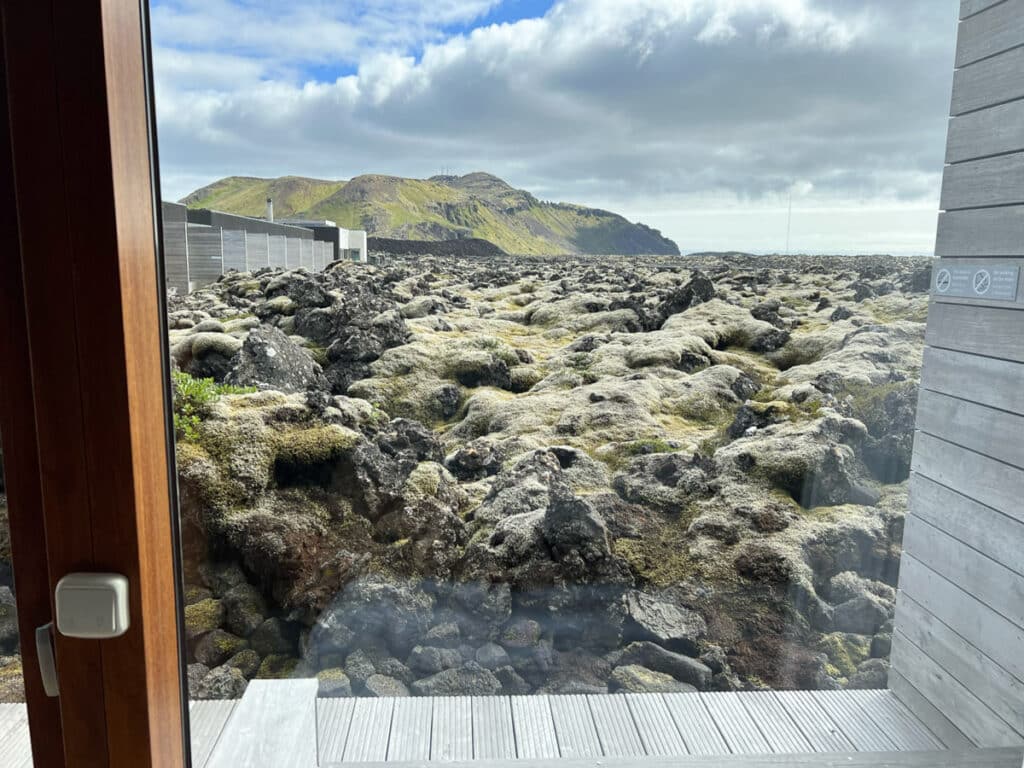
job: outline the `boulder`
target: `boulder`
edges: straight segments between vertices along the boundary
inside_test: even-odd
[[[400,681],[394,678],[378,674],[370,676],[367,680],[364,687],[366,695],[373,697],[405,697],[410,695],[407,687]]]
[[[259,669],[261,662],[259,655],[254,651],[250,649],[245,649],[236,654],[223,663],[225,666],[232,667],[239,669],[247,680],[251,679],[255,676]]]
[[[412,671],[427,674],[433,674],[444,670],[461,666],[463,661],[461,653],[457,649],[423,646],[415,646],[412,650],[407,661],[407,665]]]
[[[678,681],[668,674],[654,671],[639,665],[627,665],[616,667],[612,672],[608,687],[613,691],[628,693],[675,693],[696,692],[696,687]]]
[[[627,638],[650,641],[668,649],[695,656],[698,652],[698,643],[707,634],[707,625],[703,618],[696,612],[670,601],[644,592],[635,591],[628,594],[626,598],[626,620],[625,632]]]
[[[247,682],[241,671],[234,667],[220,666],[211,670],[199,681],[191,692],[196,699],[234,699],[241,698],[247,688]]]
[[[539,622],[533,619],[521,618],[513,621],[507,625],[501,633],[500,642],[505,648],[514,649],[521,649],[534,647],[540,642],[542,634],[542,628]]]
[[[707,665],[696,659],[670,651],[652,642],[633,642],[625,648],[618,660],[618,664],[626,666],[638,665],[651,670],[669,675],[678,681],[690,684],[699,690],[707,690],[710,686],[713,673]]]
[[[533,692],[531,687],[510,665],[493,670],[495,676],[501,684],[501,693],[504,695],[525,695]]]
[[[216,629],[201,638],[195,648],[194,655],[197,661],[211,668],[217,667],[223,664],[234,655],[246,649],[248,645],[245,640],[220,629]]]
[[[487,643],[476,650],[475,659],[483,668],[495,670],[501,667],[507,667],[510,663],[510,658],[507,652],[502,646],[495,643]]]
[[[415,694],[423,696],[459,696],[494,695],[501,691],[501,683],[493,673],[473,661],[460,668],[446,670],[414,682],[411,687]]]
[[[250,635],[249,640],[252,648],[262,656],[278,654],[283,655],[294,655],[297,651],[298,629],[295,625],[276,617],[267,619]]]
[[[834,627],[837,631],[863,635],[873,635],[890,617],[888,609],[879,599],[867,596],[861,596],[846,601],[835,607],[833,623]]]
[[[268,611],[263,597],[257,589],[248,583],[243,583],[232,587],[225,593],[222,601],[226,612],[226,626],[231,632],[242,637],[248,637],[265,621]]]
[[[847,689],[886,689],[888,685],[888,675],[889,665],[888,661],[878,658],[873,658],[862,662],[857,668],[856,673],[849,678]]]
[[[338,668],[323,670],[317,674],[318,684],[318,697],[325,698],[339,698],[352,696],[352,689],[350,680],[343,670]]]
[[[231,370],[224,379],[227,383],[237,386],[273,390],[289,393],[328,389],[328,383],[321,368],[308,353],[277,328],[265,325],[251,331],[232,362]]]
[[[376,670],[367,653],[362,650],[356,650],[348,655],[345,661],[344,671],[351,681],[352,684],[358,689],[363,688],[370,677],[376,674]]]

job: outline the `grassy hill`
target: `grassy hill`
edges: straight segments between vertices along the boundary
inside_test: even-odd
[[[298,217],[335,220],[342,227],[367,230],[372,237],[437,241],[473,237],[486,239],[512,254],[679,254],[677,245],[653,229],[610,212],[571,204],[544,202],[488,173],[474,173],[463,176],[437,176],[424,180],[378,175],[363,175],[348,181],[331,181],[289,176],[275,179],[228,177],[194,192],[181,201],[190,207],[211,209],[251,216],[262,216],[267,196],[273,199],[276,218]]]

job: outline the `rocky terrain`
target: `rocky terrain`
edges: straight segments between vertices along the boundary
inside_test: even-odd
[[[542,201],[488,173],[473,173],[462,176],[437,176],[422,180],[372,174],[345,181],[330,181],[290,176],[273,179],[229,176],[190,194],[181,201],[193,208],[208,208],[249,216],[263,216],[267,197],[273,198],[277,218],[329,219],[342,227],[366,230],[372,238],[444,242],[477,238],[487,241],[503,252],[518,254],[680,254],[676,244],[651,228],[611,212],[573,204]]]
[[[238,697],[252,677],[318,676],[322,696],[418,695],[873,687],[885,685],[930,270],[928,261],[885,257],[457,258],[428,256],[386,257],[381,267],[338,263],[322,275],[268,270],[230,275],[190,296],[169,298],[185,567],[190,690],[196,698]]]

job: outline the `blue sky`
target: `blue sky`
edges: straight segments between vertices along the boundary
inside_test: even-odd
[[[737,249],[768,253],[783,249],[789,198],[793,198],[792,248],[801,251],[927,253],[933,248],[958,6],[957,0],[383,0],[292,0],[156,0],[152,17],[163,188],[171,199],[226,175],[275,176],[289,174],[341,179],[372,172],[425,178],[445,168],[458,173],[487,170],[541,197],[609,208],[661,229],[686,251]]]

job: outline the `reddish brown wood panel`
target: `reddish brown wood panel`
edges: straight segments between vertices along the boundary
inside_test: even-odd
[[[128,0],[47,1],[4,5],[9,60],[11,119],[24,278],[51,582],[72,570],[109,570],[126,574],[131,584],[131,629],[121,638],[99,642],[57,638],[65,749],[73,765],[180,766],[184,761],[181,684],[176,608],[153,195],[142,21],[139,3]]]
[[[0,372],[0,434],[4,442],[4,464],[15,586],[17,593],[19,630],[22,638],[21,652],[34,762],[38,766],[59,766],[64,764],[59,702],[45,694],[38,671],[38,660],[33,637],[34,629],[49,622],[52,615],[34,417],[34,409],[23,295],[7,103],[6,74],[3,51],[2,17],[0,17],[0,189]]]

